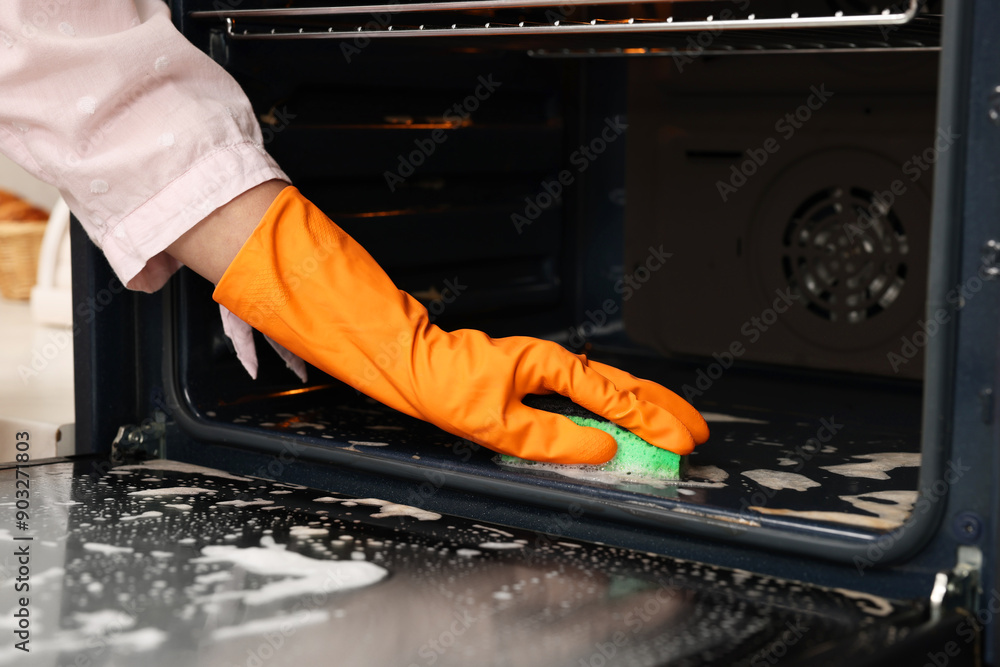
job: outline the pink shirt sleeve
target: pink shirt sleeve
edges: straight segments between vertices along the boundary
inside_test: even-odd
[[[167,6],[160,0],[100,0],[39,3],[31,0],[4,0],[0,5],[0,150],[41,179],[57,186],[93,241],[102,248],[118,277],[130,288],[151,292],[160,288],[179,265],[163,250],[212,211],[259,183],[272,179],[289,180],[263,148],[260,130],[245,94],[229,74],[189,42],[172,26]]]

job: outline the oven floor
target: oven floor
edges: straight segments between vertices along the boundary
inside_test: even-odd
[[[731,373],[693,400],[711,426],[711,439],[692,454],[687,479],[677,483],[596,472],[573,466],[501,467],[493,453],[457,439],[418,420],[411,419],[341,386],[323,388],[289,399],[276,396],[248,397],[233,405],[201,405],[204,418],[244,429],[290,434],[313,443],[426,468],[462,472],[497,480],[586,494],[590,498],[639,503],[645,507],[694,510],[738,526],[775,526],[863,540],[900,526],[911,513],[917,500],[920,454],[920,393],[914,386],[836,381]],[[689,379],[671,379],[669,370],[650,368],[646,362],[644,371],[679,392]],[[607,360],[638,373],[634,360],[619,358]]]
[[[5,554],[24,547],[31,553],[23,574],[30,579],[29,661],[9,637],[0,648],[0,665],[306,665],[370,666],[405,665],[627,665],[808,665],[863,664],[902,641],[926,615],[921,603],[893,601],[843,590],[830,590],[618,548],[557,541],[541,535],[431,513],[372,499],[361,499],[166,461],[115,467],[97,459],[0,470],[0,503],[15,504],[15,476],[31,479],[30,519],[24,528],[9,524],[0,531]],[[0,596],[5,611],[16,606],[9,575]],[[3,563],[8,575],[16,566],[8,554]]]

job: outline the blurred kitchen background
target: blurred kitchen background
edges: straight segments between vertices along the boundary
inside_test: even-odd
[[[74,396],[73,391],[73,338],[72,334],[68,234],[68,213],[56,189],[38,180],[4,157],[0,155],[0,190],[20,197],[46,211],[56,213],[47,223],[18,220],[0,220],[0,463],[14,460],[15,435],[26,430],[30,433],[32,460],[73,453]]]

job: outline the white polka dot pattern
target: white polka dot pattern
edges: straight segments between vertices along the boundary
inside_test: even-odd
[[[76,108],[80,113],[90,115],[94,114],[96,110],[96,99],[91,96],[84,96],[77,99]]]
[[[56,184],[66,195],[89,237],[100,245],[116,273],[130,288],[148,291],[159,289],[179,264],[162,249],[212,211],[262,181],[286,177],[270,157],[261,152],[261,133],[247,98],[233,78],[175,29],[167,4],[161,0],[116,0],[81,2],[70,0],[0,0],[0,149],[33,174]]]

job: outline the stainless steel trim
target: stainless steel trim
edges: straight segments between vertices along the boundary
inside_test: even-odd
[[[659,21],[616,24],[558,24],[533,26],[523,25],[508,27],[502,24],[488,23],[481,26],[453,24],[449,26],[408,26],[401,28],[391,25],[381,29],[368,29],[359,25],[356,30],[305,31],[302,27],[296,32],[284,32],[273,29],[269,32],[239,31],[234,22],[227,24],[227,32],[234,39],[336,39],[353,38],[361,34],[367,37],[423,37],[521,35],[596,34],[617,34],[633,32],[665,32],[694,30],[694,25],[705,25],[700,22],[684,22]],[[736,29],[746,29],[748,21],[720,21],[712,24],[715,30]],[[776,20],[757,21],[754,29],[776,28],[780,22]],[[908,19],[887,23],[857,22],[852,26],[897,25],[905,24]],[[830,27],[830,24],[808,21],[797,27]]]
[[[191,18],[225,18],[227,33],[234,39],[334,39],[355,38],[360,34],[370,37],[423,37],[515,35],[590,34],[608,34],[638,32],[753,30],[800,28],[840,28],[902,25],[911,21],[919,10],[918,0],[910,0],[906,11],[893,13],[889,10],[873,15],[846,15],[838,11],[833,16],[803,17],[793,14],[786,18],[756,18],[753,13],[741,18],[716,19],[713,14],[699,20],[674,21],[672,17],[664,20],[633,19],[605,23],[598,19],[583,24],[559,22],[538,25],[485,23],[481,24],[455,24],[438,26],[388,26],[371,29],[359,24],[354,30],[334,29],[319,30],[290,26],[284,29],[278,27],[264,28],[257,26],[242,29],[237,26],[237,19],[258,19],[360,15],[381,13],[400,14],[419,12],[452,12],[560,6],[567,0],[458,0],[454,2],[423,2],[407,4],[355,5],[339,7],[295,8],[192,12]],[[574,5],[611,5],[634,4],[635,0],[573,0]]]
[[[395,2],[387,4],[355,5],[308,8],[291,8],[197,11],[190,14],[191,18],[262,18],[312,17],[357,14],[484,10],[513,9],[560,6],[570,3],[576,6],[634,4],[640,0],[457,0],[453,1],[443,0],[439,2],[425,2],[409,3]],[[916,0],[911,0],[912,4],[916,4]]]

